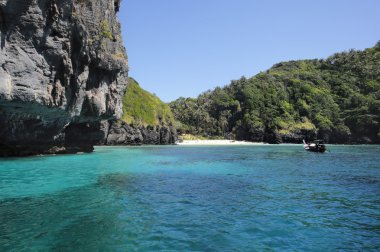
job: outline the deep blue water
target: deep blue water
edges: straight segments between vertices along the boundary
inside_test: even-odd
[[[98,147],[94,154],[52,156],[11,159],[0,159],[0,251],[359,251],[380,251],[380,146],[329,146],[329,152],[324,154],[307,153],[298,145],[267,146],[159,147]]]

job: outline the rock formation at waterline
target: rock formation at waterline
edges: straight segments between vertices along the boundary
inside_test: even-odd
[[[174,117],[168,105],[162,101],[155,95],[143,89],[137,81],[131,77],[128,78],[128,85],[123,100],[123,117],[119,120],[113,120],[103,121],[90,128],[98,128],[102,133],[102,140],[96,143],[102,145],[164,145],[175,144],[177,140],[177,133],[176,128],[172,125],[175,125]],[[95,130],[92,134],[98,134]]]
[[[122,43],[119,21],[116,14],[119,9],[120,0],[0,0],[0,155],[4,156],[46,153],[73,153],[81,151],[92,151],[94,143],[101,141],[102,134],[90,127],[98,121],[121,117],[122,113],[122,99],[127,83],[128,68],[126,53]],[[81,136],[77,137],[79,131]]]
[[[101,128],[104,134],[104,137],[102,141],[97,144],[104,145],[166,145],[175,144],[177,140],[177,132],[174,126],[159,125],[141,126],[130,125],[122,121],[106,121],[101,123]]]

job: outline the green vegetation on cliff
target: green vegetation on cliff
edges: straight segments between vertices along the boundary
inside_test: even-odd
[[[152,125],[172,125],[174,121],[174,118],[169,106],[163,102],[156,96],[148,92],[141,88],[137,81],[132,78],[129,78],[126,92],[123,98],[123,113],[122,120],[129,124],[140,125],[145,125],[143,126]]]
[[[180,123],[179,131],[197,135],[212,136],[221,136],[242,140],[276,142],[300,142],[304,138],[310,139],[318,137],[333,143],[380,143],[380,42],[375,47],[360,51],[352,50],[348,52],[338,53],[324,60],[305,60],[285,62],[277,64],[267,71],[248,79],[243,77],[239,80],[232,81],[230,85],[205,92],[196,98],[180,98],[170,104],[175,117]]]

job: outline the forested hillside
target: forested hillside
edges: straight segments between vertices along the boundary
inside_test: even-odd
[[[204,136],[222,136],[226,138],[253,141],[263,141],[271,143],[290,142],[301,142],[303,138],[310,139],[319,138],[332,143],[380,143],[379,116],[380,118],[380,41],[374,47],[361,51],[352,50],[335,54],[325,60],[306,60],[283,62],[275,65],[267,71],[248,79],[244,78],[232,81],[230,85],[205,92],[196,98],[180,98],[169,104],[177,121],[179,131]]]
[[[169,106],[165,103],[160,100],[156,95],[152,94],[145,90],[141,88],[137,81],[130,77],[128,81],[128,86],[125,94],[123,98],[123,113],[122,120],[129,124],[149,126],[158,125],[172,125],[174,121],[174,118]]]

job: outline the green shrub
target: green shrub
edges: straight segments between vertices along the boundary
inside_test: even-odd
[[[102,22],[101,20],[100,26],[100,30],[101,36],[105,37],[103,38],[109,38],[107,39],[113,40],[113,36],[112,32],[110,28],[110,26],[107,20],[103,20]]]

